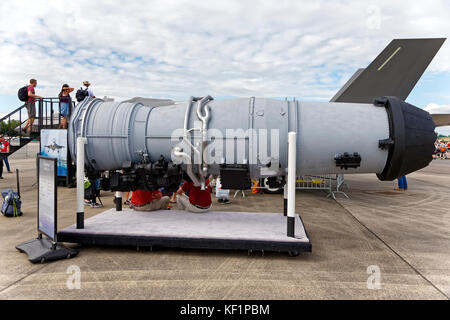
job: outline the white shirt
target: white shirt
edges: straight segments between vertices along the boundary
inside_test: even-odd
[[[94,95],[92,90],[85,86],[85,90],[87,90],[89,97],[93,97]]]
[[[230,190],[224,189],[222,189],[222,187],[221,182],[219,176],[216,180],[216,197],[219,198],[224,198],[228,199]]]

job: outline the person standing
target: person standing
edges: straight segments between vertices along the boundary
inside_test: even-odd
[[[26,123],[23,129],[22,130],[27,134],[31,134],[34,121],[36,117],[36,112],[35,101],[39,99],[42,99],[42,97],[35,94],[35,89],[37,85],[37,80],[35,79],[30,79],[29,83],[31,84],[27,87],[28,99],[26,106],[28,114],[28,118]]]
[[[60,113],[62,117],[62,118],[59,129],[65,129],[67,128],[68,120],[72,103],[72,100],[70,94],[74,89],[75,88],[70,88],[68,84],[64,84],[62,87],[61,91],[58,96],[60,101]]]
[[[407,176],[402,176],[398,178],[398,186],[397,190],[402,191],[406,191],[408,188],[406,177]]]
[[[130,191],[126,191],[128,192],[124,192],[124,200],[125,198],[124,204],[127,206],[131,205],[130,204],[130,192],[132,195],[132,192]]]
[[[440,145],[441,159],[445,159],[446,151],[446,145],[444,141],[441,141]]]
[[[229,196],[230,190],[228,189],[222,189],[222,186],[220,176],[216,178],[216,197],[218,198],[218,202],[222,204],[228,204],[232,202],[229,200]]]
[[[3,135],[1,136],[0,137],[0,153],[9,153],[10,151],[10,145],[9,141],[5,139]],[[8,173],[12,173],[12,170],[11,172],[10,167],[9,162],[7,157],[5,157],[1,163],[2,169],[1,171],[3,171],[3,161],[6,166]],[[0,175],[1,177],[1,173]]]
[[[87,91],[89,97],[92,98],[96,98],[92,90],[92,89],[89,88],[91,84],[90,83],[89,81],[84,81],[83,84],[85,86],[85,90]]]

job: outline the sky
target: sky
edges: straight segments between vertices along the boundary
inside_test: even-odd
[[[434,0],[422,1],[334,1],[326,0],[202,1],[193,0],[183,1],[62,1],[0,1],[0,116],[18,107],[17,90],[31,78],[38,79],[37,94],[48,97],[57,95],[64,82],[78,89],[84,80],[89,80],[97,97],[109,96],[119,100],[136,96],[185,100],[190,96],[211,95],[216,98],[249,97],[296,98],[300,100],[328,101],[359,67],[365,67],[395,38],[449,37],[450,27],[450,2]],[[443,46],[409,97],[407,101],[432,113],[450,113],[450,39]],[[441,127],[437,132],[450,135],[450,127]]]

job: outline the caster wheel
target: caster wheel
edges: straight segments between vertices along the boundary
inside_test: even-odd
[[[290,257],[295,257],[299,256],[300,253],[297,251],[289,251],[288,253]]]

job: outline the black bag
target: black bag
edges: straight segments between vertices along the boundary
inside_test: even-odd
[[[81,88],[77,90],[76,95],[76,97],[75,95],[77,101],[80,102],[82,101],[89,95],[88,90],[88,89],[83,90],[82,88]]]
[[[96,181],[91,181],[93,180],[86,179],[84,182],[84,199],[87,200],[94,202],[98,197],[100,201],[100,191],[99,188],[98,190],[96,185],[97,185]]]
[[[28,94],[28,86],[24,86],[18,90],[18,96],[19,100],[23,102],[27,102],[29,97]]]
[[[21,205],[22,203],[20,193],[19,175],[19,171],[20,170],[16,169],[17,185],[17,192],[15,192],[11,189],[6,189],[1,192],[1,194],[4,200],[1,204],[0,210],[3,215],[7,217],[17,217],[22,216]]]
[[[3,201],[1,205],[0,210],[3,215],[7,217],[17,217],[22,216],[21,206],[22,202],[21,203],[20,195],[12,190],[13,189],[6,189],[1,192],[1,194],[4,200]]]
[[[96,197],[96,192],[95,187],[94,189],[93,185],[92,185],[87,188],[84,189],[84,199],[87,200],[95,200],[97,196]]]

